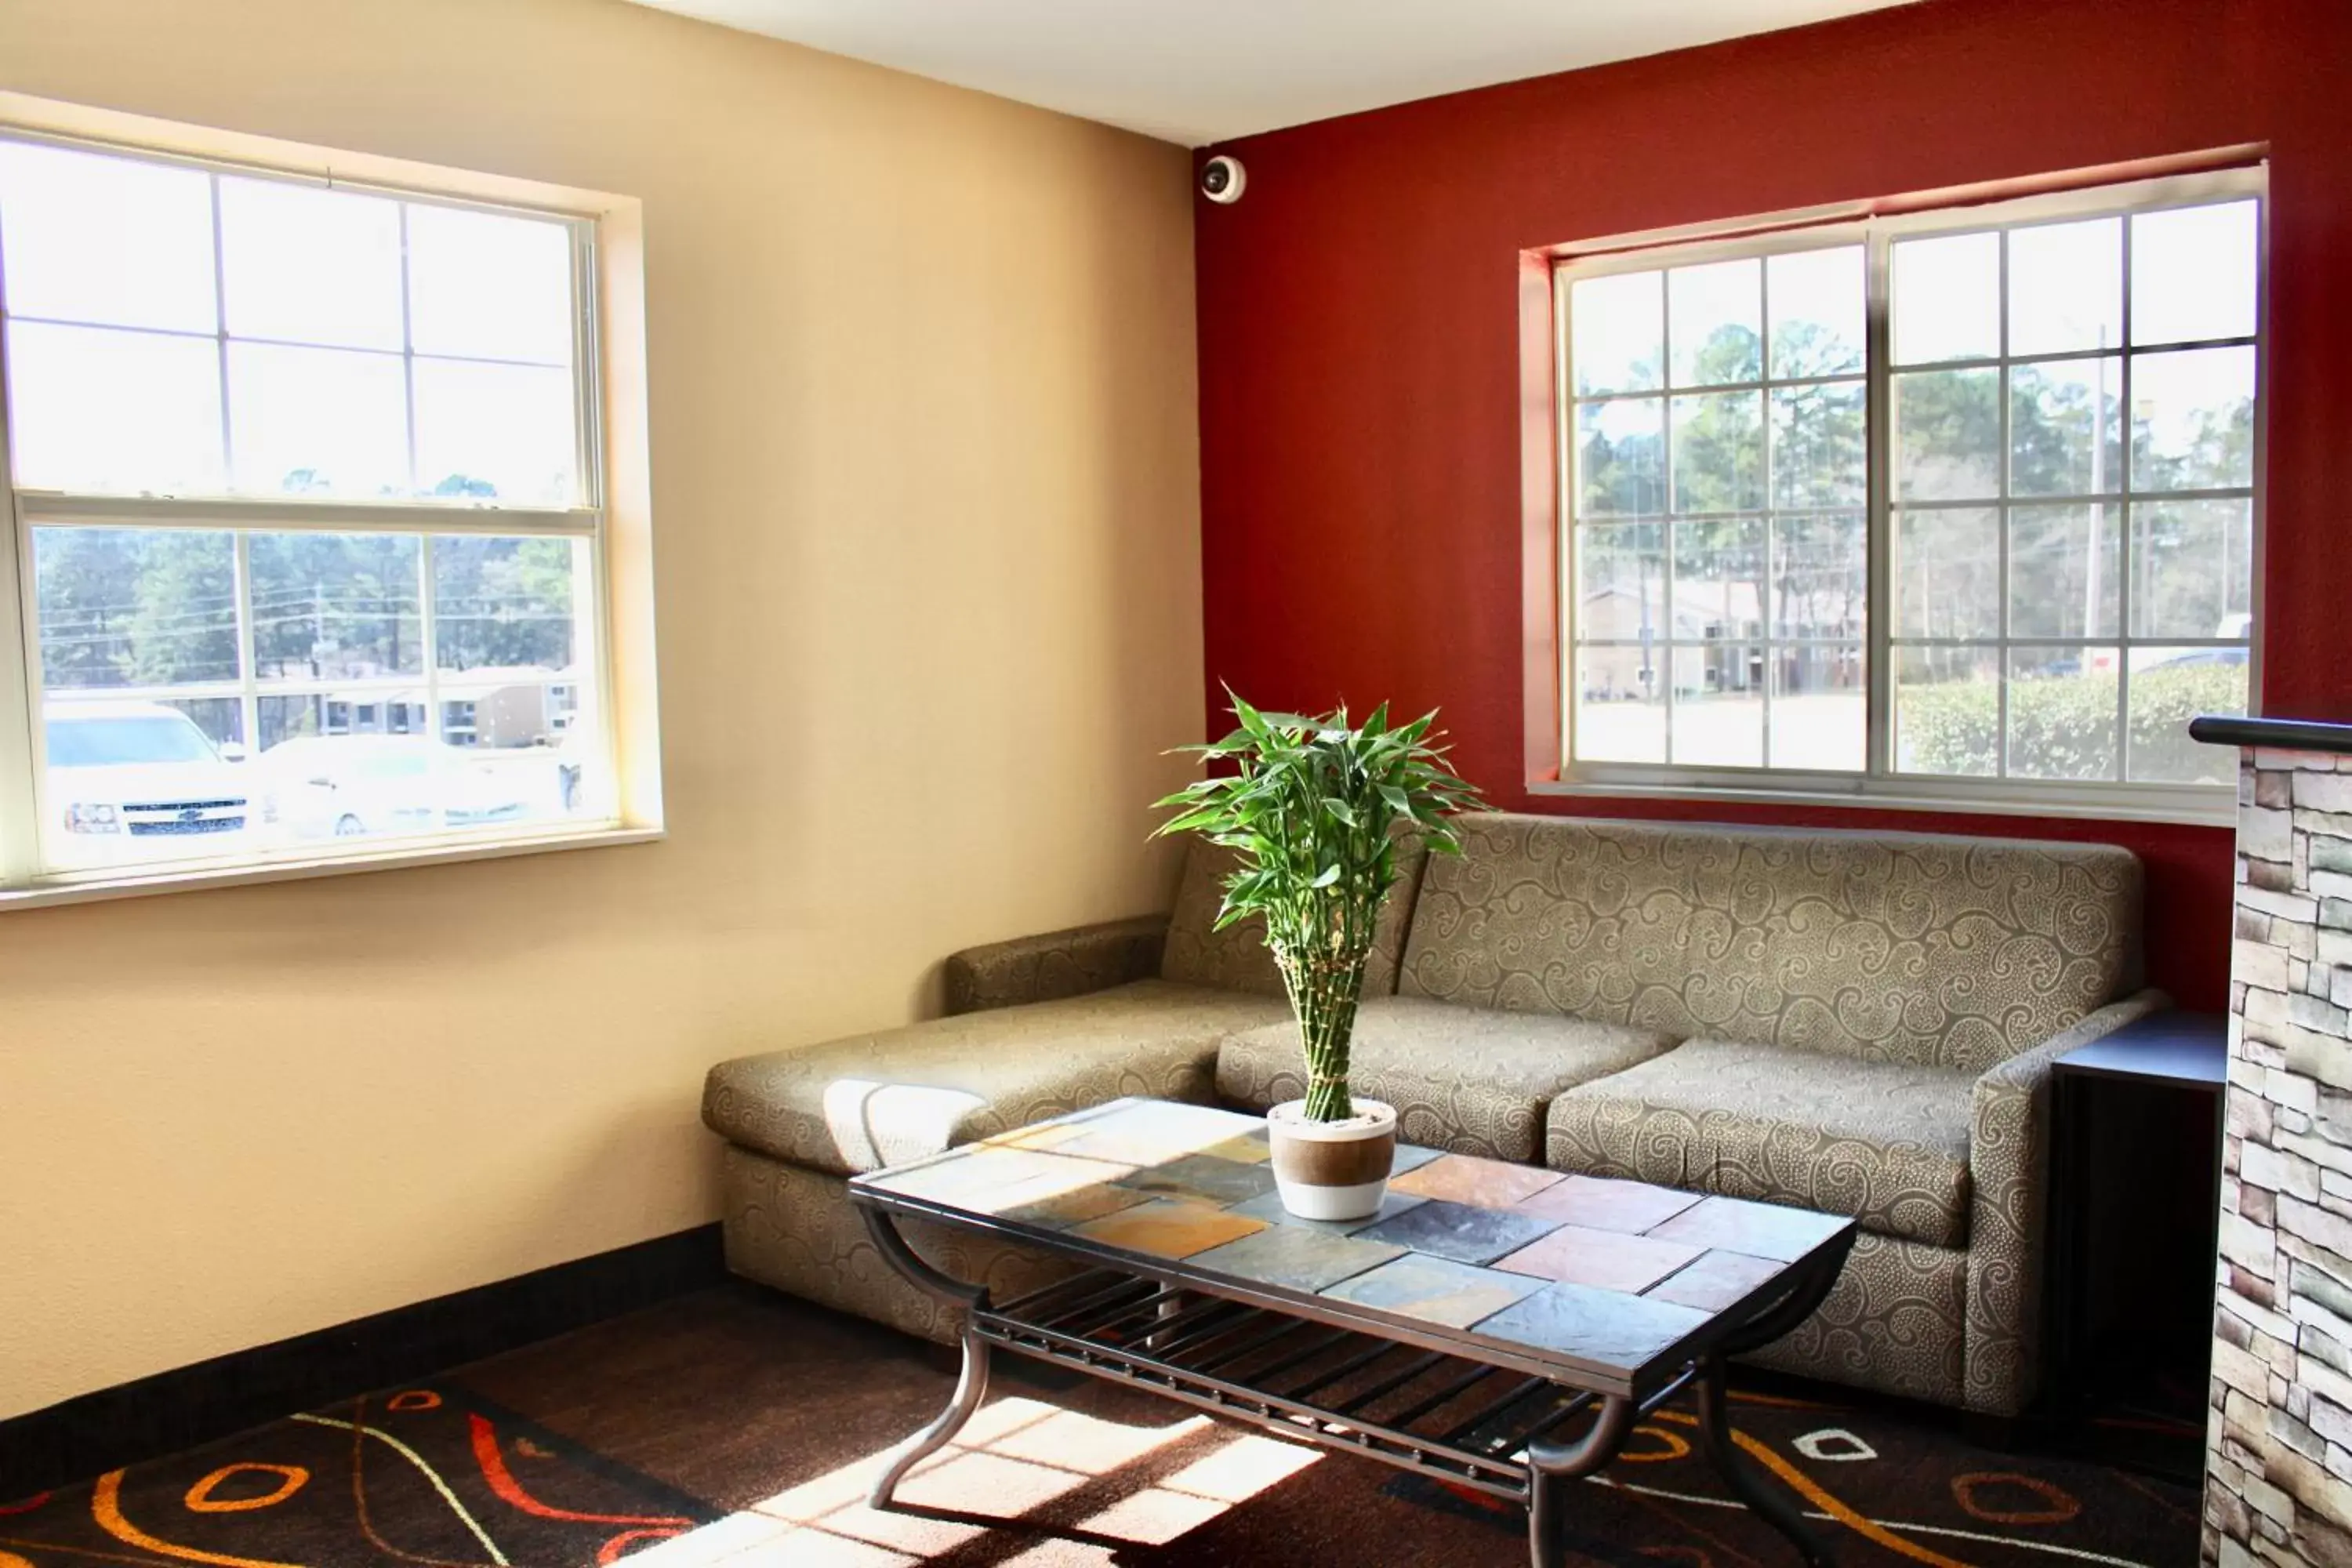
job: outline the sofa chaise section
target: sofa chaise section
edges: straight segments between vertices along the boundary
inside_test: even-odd
[[[1024,1003],[719,1064],[706,1080],[703,1120],[728,1140],[721,1170],[727,1259],[732,1271],[822,1303],[870,1317],[935,1340],[951,1340],[956,1327],[938,1301],[908,1285],[875,1248],[849,1199],[845,1178],[1127,1094],[1205,1103],[1213,1095],[1215,1050],[1223,1036],[1279,1016],[1282,1005],[1268,998],[1150,979],[1070,997]],[[909,1222],[907,1238],[945,1269],[1009,1297],[1048,1283],[1059,1270],[1047,1260],[973,1237]]]
[[[845,1177],[929,1155],[1043,1119],[1129,1095],[1210,1103],[1218,1047],[1225,1037],[1280,1016],[1281,1005],[1259,996],[1147,979],[1074,996],[999,1007],[721,1063],[709,1073],[703,1104],[706,1123],[738,1146],[810,1170]]]
[[[874,1247],[847,1194],[847,1176],[940,1151],[1047,1117],[1129,1095],[1210,1103],[1220,1042],[1288,1016],[1280,977],[1255,927],[1213,928],[1230,858],[1198,842],[1189,848],[1174,911],[966,949],[946,962],[947,1017],[720,1062],[706,1078],[702,1119],[723,1138],[721,1195],[728,1264],[735,1273],[940,1341],[953,1340],[956,1326],[938,1301],[902,1281]],[[1002,1299],[1050,1281],[1057,1265],[982,1239],[911,1222],[902,1229],[915,1247],[957,1277],[988,1284]],[[1385,907],[1366,992],[1392,990],[1422,856],[1415,847],[1400,856],[1405,876]]]

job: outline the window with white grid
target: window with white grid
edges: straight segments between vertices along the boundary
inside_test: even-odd
[[[1557,271],[1564,346],[1566,778],[1572,781],[2023,802],[2197,814],[2228,788],[2230,758],[2187,740],[2190,716],[2247,710],[2254,631],[2260,173],[2247,171],[1572,258]]]
[[[564,834],[612,826],[616,811],[604,662],[592,221],[0,132],[0,378],[12,535],[5,560],[19,635],[0,644],[0,886]]]

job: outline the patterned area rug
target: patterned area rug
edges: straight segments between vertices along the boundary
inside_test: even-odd
[[[875,1513],[861,1500],[885,1453],[939,1408],[952,1382],[952,1357],[882,1330],[747,1288],[707,1293],[408,1387],[274,1423],[226,1441],[0,1508],[0,1568],[93,1568],[110,1563],[299,1568],[583,1568],[625,1561],[648,1568],[962,1568],[1281,1563],[1286,1568],[1463,1568],[1525,1563],[1524,1515],[1483,1496],[1221,1425],[1128,1389],[1012,1362],[961,1439],[913,1475],[900,1492],[909,1510]],[[1983,1450],[1961,1442],[1942,1413],[1781,1382],[1738,1392],[1734,1425],[1748,1459],[1798,1499],[1842,1564],[2179,1568],[2196,1559],[2195,1491],[2098,1464]],[[1730,1500],[1697,1453],[1692,1413],[1672,1405],[1654,1414],[1604,1479],[1579,1489],[1573,1562],[1771,1568],[1794,1561],[1785,1543]]]
[[[1794,1491],[1816,1532],[1843,1561],[1945,1564],[1996,1562],[2187,1563],[2196,1559],[2196,1492],[2116,1469],[1977,1450],[1948,1437],[1939,1442],[1866,1407],[1748,1391],[1734,1395],[1735,1437],[1748,1461]],[[1640,1557],[1707,1563],[1790,1561],[1787,1550],[1733,1501],[1696,1450],[1696,1416],[1672,1405],[1657,1412],[1603,1479],[1610,1498],[1582,1516],[1580,1551],[1601,1562],[1622,1556],[1622,1542],[1641,1540]],[[1524,1517],[1490,1499],[1404,1476],[1390,1484],[1403,1496],[1473,1512],[1515,1540],[1524,1535]]]
[[[183,1455],[109,1473],[89,1484],[0,1506],[0,1568],[128,1562],[265,1568],[277,1564],[606,1564],[724,1518],[725,1511],[578,1446],[457,1386],[409,1388],[298,1415]]]

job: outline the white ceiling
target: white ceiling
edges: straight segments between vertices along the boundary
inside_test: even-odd
[[[1430,96],[1701,44],[1879,8],[1902,0],[636,0],[645,4],[1193,145]]]

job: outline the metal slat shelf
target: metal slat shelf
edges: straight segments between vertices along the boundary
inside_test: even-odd
[[[1292,1342],[1305,1323],[1290,1314],[1163,1286],[1143,1276],[1093,1270],[1004,1306],[974,1310],[970,1329],[981,1339],[1020,1355],[1127,1384],[1297,1440],[1359,1454],[1524,1504],[1531,1493],[1524,1449],[1593,1411],[1598,1396],[1501,1368],[1360,1332],[1328,1332],[1301,1346]],[[1693,1373],[1686,1369],[1641,1405],[1644,1414],[1682,1389]],[[1259,1352],[1282,1351],[1252,1374],[1241,1371]]]

